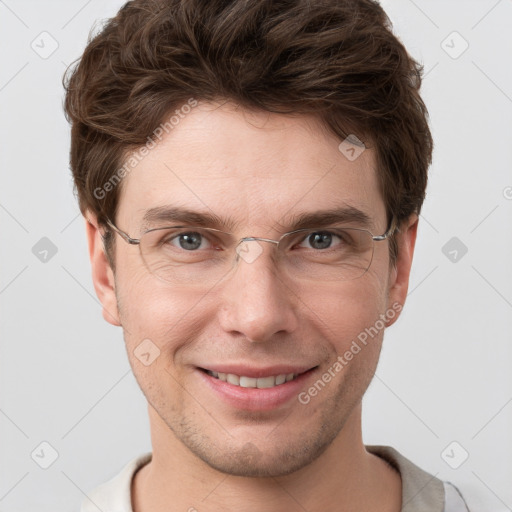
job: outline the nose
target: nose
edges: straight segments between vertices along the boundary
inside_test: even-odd
[[[275,245],[249,240],[242,243],[238,248],[236,268],[227,278],[222,288],[221,301],[219,312],[219,321],[224,331],[234,335],[241,335],[251,342],[265,342],[274,338],[276,334],[291,333],[296,329],[298,324],[297,307],[297,298],[289,285],[279,274],[273,257]]]

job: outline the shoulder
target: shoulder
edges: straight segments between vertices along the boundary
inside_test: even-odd
[[[86,496],[82,502],[81,508],[81,512],[97,512],[98,510],[107,510],[110,512],[132,512],[131,495],[131,484],[133,477],[137,471],[151,460],[152,453],[148,452],[133,459],[125,465],[119,473],[110,480],[97,487]]]
[[[444,512],[469,512],[469,509],[462,495],[458,489],[454,485],[449,482],[443,482],[444,486],[445,494],[445,508]]]
[[[441,480],[417,466],[393,448],[388,446],[366,445],[367,451],[383,459],[401,474],[402,486],[402,512],[469,512],[466,503],[457,488],[452,484]]]

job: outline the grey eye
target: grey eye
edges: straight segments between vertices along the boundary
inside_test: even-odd
[[[189,251],[194,251],[200,248],[207,243],[202,234],[198,232],[183,232],[168,238],[166,242],[167,243],[175,247],[183,249]]]
[[[199,248],[201,245],[201,235],[198,233],[186,233],[188,234],[183,234],[179,236],[179,241],[180,245],[183,249],[192,250]]]
[[[333,234],[328,232],[317,232],[308,236],[308,241],[312,248],[317,249],[325,249],[330,246],[332,242]]]
[[[341,249],[346,241],[344,236],[341,232],[323,231],[315,231],[309,233],[298,245],[306,249],[323,250],[331,248],[339,248]]]

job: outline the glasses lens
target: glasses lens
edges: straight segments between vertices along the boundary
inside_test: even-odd
[[[365,230],[352,228],[322,228],[302,230],[288,234],[282,241],[282,251],[288,263],[289,272],[297,279],[303,279],[323,281],[335,281],[356,279],[362,276],[369,269],[373,256],[373,239],[371,233]]]
[[[189,284],[214,282],[226,272],[232,263],[232,257],[230,260],[230,247],[231,243],[229,234],[203,228],[189,227],[175,227],[173,228],[158,228],[147,231],[141,238],[140,247],[143,259],[151,273],[168,282]]]
[[[146,232],[141,238],[140,247],[143,259],[150,272],[164,281],[179,284],[200,284],[207,285],[219,281],[234,265],[237,258],[235,241],[231,235],[215,230],[194,227],[155,228]],[[373,237],[368,231],[350,228],[320,228],[299,230],[284,236],[278,244],[278,266],[294,280],[338,281],[355,279],[362,276],[369,269],[373,255]],[[245,263],[253,263],[258,257],[245,258]],[[248,241],[244,244],[262,243],[257,241]],[[257,257],[264,251],[260,250]]]

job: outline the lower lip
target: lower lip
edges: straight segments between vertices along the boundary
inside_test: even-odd
[[[284,404],[290,400],[297,397],[307,380],[315,370],[314,368],[296,377],[294,380],[279,385],[272,388],[246,388],[233,385],[214,377],[199,369],[197,370],[205,383],[211,389],[224,401],[231,406],[240,409],[252,411],[267,411],[272,410]]]

